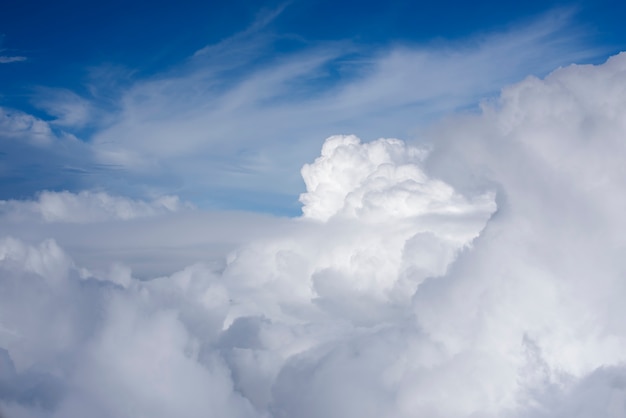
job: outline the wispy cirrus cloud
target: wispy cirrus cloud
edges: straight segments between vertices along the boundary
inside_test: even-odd
[[[531,74],[543,75],[558,66],[593,59],[604,52],[588,43],[584,30],[575,26],[571,10],[557,10],[530,22],[456,41],[419,44],[392,44],[372,49],[349,40],[333,42],[300,42],[297,47],[281,52],[277,45],[284,39],[271,32],[271,22],[279,17],[282,9],[262,14],[248,29],[221,42],[201,49],[184,63],[147,78],[129,77],[126,70],[122,84],[111,79],[122,73],[108,71],[100,87],[98,78],[91,78],[86,86],[91,96],[63,90],[46,90],[33,102],[55,119],[47,122],[56,129],[82,136],[94,159],[91,163],[123,170],[124,181],[117,181],[114,175],[103,181],[115,189],[141,194],[148,192],[179,193],[192,200],[203,199],[205,203],[230,207],[256,207],[261,194],[272,194],[276,207],[290,207],[297,212],[297,195],[302,189],[301,180],[292,174],[316,154],[319,139],[338,133],[354,133],[368,140],[385,136],[419,141],[422,128],[448,112],[475,106],[480,99],[497,93],[502,86]]]
[[[76,189],[93,187],[94,174],[102,173],[103,167],[95,163],[90,146],[79,140],[72,134],[55,129],[54,125],[42,119],[18,110],[0,107],[0,170],[3,180],[0,190],[0,199],[28,197],[43,189]],[[105,171],[111,172],[109,166]]]
[[[6,53],[10,50],[1,47],[4,42],[4,35],[0,33],[0,64],[4,64],[20,62],[25,61],[28,59],[26,56],[18,55],[10,53]]]
[[[558,66],[596,57],[600,50],[587,45],[584,34],[573,27],[569,10],[549,14],[527,25],[514,26],[503,32],[486,34],[463,41],[429,45],[396,45],[371,51],[351,42],[310,45],[296,52],[281,55],[267,62],[257,62],[269,45],[259,43],[256,51],[248,50],[249,43],[263,39],[263,33],[240,42],[237,37],[232,38],[227,49],[214,48],[210,59],[206,56],[194,58],[176,74],[137,82],[122,94],[116,121],[93,136],[93,147],[101,161],[122,165],[132,172],[168,171],[190,189],[210,191],[220,186],[269,191],[294,195],[301,189],[300,180],[289,175],[314,155],[317,139],[339,132],[356,133],[367,138],[391,136],[417,140],[419,126],[449,111],[473,105],[481,98],[496,93],[501,86],[530,74],[544,74]],[[242,56],[235,52],[240,48],[246,51]]]
[[[26,61],[28,57],[22,56],[14,56],[0,55],[0,64],[4,64],[11,63]]]
[[[87,124],[93,122],[94,118],[95,109],[90,101],[69,90],[65,89],[39,88],[35,92],[34,104],[41,109],[54,118],[49,123],[69,129],[77,130],[82,128]]]

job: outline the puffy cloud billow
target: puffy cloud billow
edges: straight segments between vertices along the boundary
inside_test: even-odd
[[[420,148],[394,138],[363,142],[353,135],[328,137],[318,158],[301,169],[307,192],[302,194],[303,216],[294,219],[210,214],[186,207],[174,198],[145,202],[93,192],[40,194],[38,200],[2,202],[0,249],[0,408],[6,417],[343,417],[626,417],[626,329],[624,239],[626,198],[626,54],[621,54],[598,66],[570,66],[556,70],[544,79],[530,78],[504,89],[499,99],[484,103],[480,113],[453,116],[431,131],[432,143]]]

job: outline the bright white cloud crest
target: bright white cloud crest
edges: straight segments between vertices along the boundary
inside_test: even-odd
[[[175,223],[179,202],[131,202],[101,193],[47,193],[34,202],[5,202],[0,224],[14,236],[0,239],[0,395],[3,414],[12,417],[133,417],[137,416],[234,417],[626,417],[626,353],[624,236],[626,129],[626,55],[622,54],[599,66],[573,66],[559,69],[543,80],[530,78],[505,89],[497,102],[485,104],[481,114],[453,117],[432,133],[434,140],[428,152],[389,138],[362,144],[355,136],[334,136],[325,141],[321,156],[301,170],[307,187],[301,219],[278,219],[249,239],[240,235],[235,249],[226,254],[197,255],[197,263],[140,280],[134,276],[146,258],[161,256],[166,240],[190,251],[212,239],[208,230],[202,242],[193,223]],[[123,224],[136,237],[145,233],[144,252],[122,260],[116,252],[101,251],[96,262],[77,247],[61,248],[75,230],[65,226],[69,214],[84,220],[83,230],[104,233],[91,241],[94,248],[109,248],[120,235],[106,235],[101,228]],[[41,240],[28,223],[45,224],[51,240]],[[177,225],[157,238],[149,233],[158,224]],[[246,222],[244,216],[228,224],[234,232]],[[44,208],[61,208],[46,217]],[[225,237],[214,223],[215,236]]]
[[[381,139],[363,145],[356,136],[335,136],[327,139],[322,148],[321,156],[312,164],[306,164],[301,171],[308,191],[301,196],[303,214],[307,218],[326,220],[335,215],[344,218],[377,221],[385,221],[391,218],[398,219],[425,215],[448,214],[459,214],[478,211],[493,211],[493,196],[489,194],[480,197],[474,205],[469,203],[444,182],[429,178],[420,168],[421,161],[426,157],[426,151],[407,146],[402,141],[394,139]]]

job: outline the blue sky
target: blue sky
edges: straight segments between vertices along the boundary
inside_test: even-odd
[[[356,134],[367,140],[391,136],[418,143],[425,140],[429,126],[449,113],[475,110],[479,102],[497,94],[500,88],[530,75],[544,76],[557,67],[575,63],[600,63],[626,46],[626,31],[620,23],[626,7],[619,1],[435,2],[369,2],[303,1],[281,2],[92,2],[68,1],[52,2],[8,0],[0,17],[0,117],[1,199],[28,198],[43,190],[101,190],[134,197],[176,194],[203,207],[298,214],[298,194],[304,190],[298,169],[317,155],[324,138],[334,134]]]

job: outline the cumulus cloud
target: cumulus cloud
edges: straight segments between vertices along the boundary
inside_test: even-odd
[[[419,165],[426,155],[426,151],[406,146],[402,141],[394,139],[381,139],[365,144],[360,144],[360,139],[354,136],[335,136],[327,139],[321,151],[321,155],[314,163],[305,165],[301,171],[308,191],[301,195],[304,217],[327,221],[330,217],[337,216],[346,218],[380,220],[390,217],[407,218],[414,216],[472,212],[477,211],[493,211],[493,196],[489,195],[482,196],[479,203],[472,205],[445,183],[428,177],[421,169]]]
[[[307,189],[302,195],[303,215],[297,218],[223,218],[204,227],[201,222],[182,223],[178,212],[154,202],[132,201],[91,192],[50,194],[54,199],[4,203],[11,208],[29,208],[21,220],[10,209],[0,213],[0,223],[14,236],[0,239],[0,407],[9,417],[149,416],[300,417],[624,417],[626,332],[623,306],[624,190],[626,55],[621,54],[598,66],[564,66],[543,79],[531,77],[504,89],[498,100],[485,102],[480,113],[453,117],[431,131],[432,143],[424,149],[393,138],[364,142],[355,136],[332,136],[325,141],[320,156],[301,170]],[[198,229],[220,241],[257,223],[261,228],[216,252],[195,252],[185,267],[141,278],[119,253],[97,250],[98,242],[113,237],[99,234],[119,227],[130,232],[119,241],[138,239],[135,246],[158,265],[164,244],[173,240],[172,250],[198,240]],[[96,237],[83,242],[98,254],[99,266],[70,242],[77,229]],[[58,207],[96,222],[66,223],[67,215],[45,219],[42,207]],[[38,219],[40,227],[28,229],[26,219]],[[160,222],[170,227],[153,231]]]

